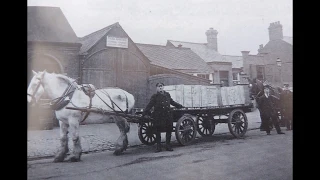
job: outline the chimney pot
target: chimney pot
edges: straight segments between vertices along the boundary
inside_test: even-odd
[[[275,21],[277,22],[270,23],[270,25],[268,29],[269,31],[269,40],[272,40],[283,39],[282,24],[281,26],[280,21]]]
[[[217,38],[218,31],[213,29],[214,28],[210,27],[209,30],[208,29],[205,33],[207,37],[207,45],[210,49],[214,49],[214,50],[218,51]]]

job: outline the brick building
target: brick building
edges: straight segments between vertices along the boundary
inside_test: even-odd
[[[195,53],[189,48],[177,47],[172,47],[157,45],[146,44],[136,43],[137,46],[150,61],[150,75],[149,79],[150,87],[150,92],[148,97],[152,95],[156,87],[151,83],[156,79],[163,82],[167,85],[186,84],[196,84],[209,85],[210,81],[209,81],[211,69],[203,59],[202,59]],[[193,76],[193,74],[198,74],[203,76]],[[172,71],[163,71],[164,68]],[[158,78],[162,77],[161,80]],[[177,79],[179,76],[179,80]]]
[[[120,25],[118,22],[85,36],[78,39],[78,42],[82,44],[79,54],[80,54],[81,78],[80,83],[90,83],[94,85],[98,88],[109,87],[118,87],[125,90],[134,95],[136,101],[135,108],[144,108],[155,89],[155,83],[161,81],[167,84],[179,84],[188,82],[192,84],[209,84],[209,80],[202,78],[189,75],[184,71],[179,71],[173,68],[171,68],[174,64],[174,59],[164,59],[157,61],[149,54],[147,49],[141,44],[135,44],[132,40]],[[153,52],[160,56],[164,55],[169,56],[178,52],[176,51],[171,53],[167,52],[163,52],[160,48]],[[198,56],[190,51],[188,55]],[[204,62],[203,63],[204,68],[208,68]],[[168,64],[172,63],[171,67]]]
[[[79,78],[79,58],[78,53],[82,44],[77,42],[77,37],[75,33],[59,7],[48,7],[28,6],[27,33],[27,37],[28,45],[27,49],[28,75],[28,84],[33,75],[31,70],[39,71],[45,69],[49,72],[63,73],[73,78]]]
[[[214,83],[222,83],[226,86],[232,86],[236,83],[240,82],[239,78],[240,78],[239,74],[241,70],[242,66],[242,56],[221,55],[218,51],[218,47],[217,38],[218,31],[211,28],[206,31],[207,43],[198,43],[178,41],[172,40],[168,40],[166,46],[171,47],[184,47],[189,48],[193,51],[205,61],[211,68],[210,76],[210,80]],[[201,73],[195,73],[196,76],[201,76]]]
[[[27,72],[27,81],[28,85],[33,76],[32,71],[41,71],[45,70],[48,72],[62,73],[73,78],[79,77],[79,58],[78,54],[81,44],[77,42],[77,37],[75,33],[59,7],[48,7],[28,6],[27,11],[28,15],[27,22]],[[48,107],[42,106],[32,108],[28,106],[28,120],[29,128],[51,128],[53,124],[57,125],[57,121],[53,119],[53,112]],[[39,102],[47,102],[45,94]]]
[[[262,43],[259,47],[257,55],[250,55],[249,52],[251,51],[242,51],[243,63],[243,71],[247,74],[249,78],[257,78],[262,80],[266,80],[276,86],[282,86],[283,83],[289,83],[292,87],[292,80],[293,73],[292,69],[293,49],[293,37],[283,36],[282,26],[278,20],[278,22],[270,23],[269,29],[269,41],[264,47]],[[281,61],[281,65],[280,68],[277,64],[278,57]]]

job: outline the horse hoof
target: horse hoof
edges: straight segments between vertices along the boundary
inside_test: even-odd
[[[79,162],[80,160],[80,158],[75,158],[77,157],[73,156],[69,158],[69,161],[72,162]]]
[[[117,156],[120,155],[121,155],[122,151],[120,150],[115,150],[113,154]]]
[[[56,163],[64,161],[63,160],[59,158],[54,158],[53,162]]]

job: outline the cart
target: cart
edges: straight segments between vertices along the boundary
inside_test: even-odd
[[[190,144],[195,138],[198,132],[202,137],[212,136],[215,130],[215,126],[219,123],[223,123],[228,124],[229,131],[234,137],[239,138],[244,136],[247,130],[248,126],[248,121],[247,117],[245,113],[250,112],[253,105],[249,104],[247,105],[221,106],[213,107],[197,107],[177,109],[175,108],[172,109],[173,121],[174,122],[173,131],[179,144],[184,145]],[[153,125],[152,121],[146,121],[142,122],[139,122],[139,127],[138,134],[140,141],[144,144],[148,145],[152,145],[156,143],[155,139],[156,135],[156,130]]]
[[[220,90],[218,87],[219,97],[219,104],[222,104],[217,106],[193,107],[187,107],[178,109],[176,108],[172,108],[173,124],[173,131],[179,144],[184,145],[190,144],[195,138],[198,132],[203,137],[212,136],[215,130],[215,126],[219,123],[223,123],[227,124],[230,132],[234,137],[239,138],[244,136],[248,127],[248,120],[246,114],[247,112],[251,112],[251,108],[253,108],[253,103],[246,100],[244,104],[224,105],[223,106]],[[154,125],[152,116],[142,117],[143,109],[141,109],[130,114],[122,112],[110,111],[106,111],[102,109],[92,108],[86,108],[66,107],[69,109],[78,110],[84,112],[91,112],[100,113],[106,115],[111,115],[120,116],[126,118],[128,122],[137,123],[139,127],[138,130],[138,137],[143,144],[150,145],[154,145],[156,142],[156,129]],[[246,99],[250,99],[248,90],[244,94]],[[195,97],[195,95],[191,93],[190,95]]]
[[[227,124],[230,132],[234,137],[239,138],[244,136],[248,127],[248,121],[246,113],[251,111],[253,107],[253,104],[250,98],[249,89],[249,84],[239,84],[241,85],[230,87],[211,86],[193,85],[179,85],[165,86],[165,90],[170,93],[172,99],[186,107],[186,108],[177,109],[172,107],[173,125],[173,131],[179,144],[186,145],[192,142],[196,138],[197,132],[203,137],[212,136],[215,130],[215,126],[219,123],[223,123]],[[140,122],[138,133],[140,141],[144,144],[148,145],[152,145],[156,143],[155,138],[156,129],[153,125],[152,121],[148,122]],[[141,110],[140,112],[136,112],[136,114],[142,114]],[[215,93],[215,97],[211,96]]]

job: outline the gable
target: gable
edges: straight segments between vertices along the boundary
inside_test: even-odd
[[[28,6],[27,13],[27,37],[28,41],[48,42],[77,43],[77,37],[75,33],[66,18],[63,13],[59,7],[55,7],[33,6]]]

